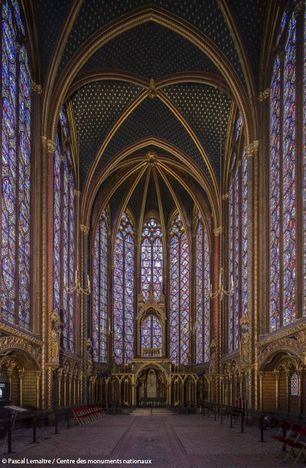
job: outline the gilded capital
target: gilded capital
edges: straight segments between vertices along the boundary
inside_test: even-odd
[[[32,91],[38,94],[42,94],[42,85],[40,84],[35,83],[37,82],[31,81],[31,82],[31,87]]]
[[[266,89],[260,92],[258,96],[258,100],[261,102],[269,98],[270,94],[270,88],[266,88]]]
[[[304,9],[304,0],[299,0],[301,1],[298,1],[295,7],[294,12],[294,13],[297,18]]]
[[[254,140],[254,141],[245,146],[245,150],[248,157],[254,157],[257,155],[259,147],[259,140]]]
[[[47,146],[47,137],[45,136],[41,136],[41,143],[44,148]]]
[[[80,197],[81,193],[79,190],[74,190],[74,195],[78,197]]]
[[[220,235],[222,232],[222,226],[220,226],[218,227],[213,229],[213,232],[216,237]]]
[[[52,153],[55,152],[56,147],[56,143],[52,140],[47,140],[47,148],[48,152]]]
[[[227,200],[229,197],[229,193],[226,193],[222,195],[222,200]]]
[[[89,227],[83,224],[81,224],[80,227],[81,232],[82,232],[87,235],[89,232]]]

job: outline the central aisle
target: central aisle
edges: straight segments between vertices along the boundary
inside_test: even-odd
[[[37,446],[29,445],[20,448],[14,456],[20,458],[24,456],[32,458],[46,457],[72,459],[82,458],[87,459],[152,459],[152,464],[147,466],[154,466],[159,468],[170,467],[184,468],[189,467],[249,467],[286,466],[275,455],[277,449],[266,434],[266,443],[259,443],[259,433],[257,428],[246,428],[247,433],[240,435],[238,425],[231,430],[227,424],[222,425],[211,418],[204,418],[198,415],[152,416],[122,416],[105,416],[100,420],[85,427],[75,427],[69,430],[63,428],[60,434],[43,441]],[[125,466],[116,464],[102,466]],[[77,466],[95,466],[82,464]],[[52,466],[66,466],[56,464]]]

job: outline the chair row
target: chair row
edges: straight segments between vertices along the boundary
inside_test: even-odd
[[[85,425],[89,423],[94,421],[102,416],[103,412],[102,408],[100,406],[92,405],[85,405],[73,408],[72,409],[72,413],[75,419],[78,423],[80,425]]]
[[[282,453],[286,453],[285,457],[283,461],[287,461],[290,456],[294,457],[294,462],[292,466],[295,466],[298,462],[302,455],[304,455],[306,447],[306,425],[299,424],[297,423],[283,420],[278,434],[270,436],[274,439],[276,443],[280,443],[282,444],[278,455],[281,456]]]

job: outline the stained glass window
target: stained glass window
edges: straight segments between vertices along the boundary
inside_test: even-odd
[[[271,83],[270,110],[270,169],[269,173],[270,181],[269,185],[270,189],[270,289],[269,294],[270,308],[270,329],[274,330],[293,321],[296,315],[296,180],[296,17],[293,13],[289,19],[288,28],[286,32],[283,19],[281,27],[281,34],[285,34],[283,41],[284,54],[277,54],[274,61]]]
[[[234,131],[233,148],[233,156],[229,186],[228,219],[228,274],[227,289],[233,289],[232,293],[228,298],[228,351],[231,352],[237,350],[239,345],[239,324],[241,316],[247,313],[248,309],[248,220],[249,216],[248,203],[248,162],[246,153],[242,150],[243,144],[243,137],[242,133],[243,123],[239,113],[238,115]]]
[[[148,299],[149,289],[151,287],[153,291],[155,300],[159,299],[163,291],[163,255],[162,232],[160,225],[155,218],[151,218],[144,224],[142,232],[141,255],[141,289],[144,299]]]
[[[135,291],[134,282],[135,284],[135,251],[134,228],[130,219],[126,213],[122,217],[119,229],[116,235],[114,254],[113,301],[114,344],[113,342],[114,358],[116,364],[128,363],[134,358],[134,313]]]
[[[188,241],[181,218],[178,215],[171,224],[170,233],[169,265],[170,267],[170,307],[169,312],[170,334],[170,358],[173,363],[185,365],[189,363],[190,357],[190,270],[189,262],[190,258]]]
[[[304,237],[304,246],[303,250],[304,262],[303,268],[304,276],[304,292],[303,311],[303,315],[306,316],[306,1],[304,7],[304,42],[303,53],[304,57],[303,68],[303,146],[302,144],[303,150],[303,204],[304,210],[303,215]]]
[[[74,352],[74,332],[75,294],[68,291],[75,285],[75,212],[74,201],[75,187],[70,144],[69,126],[65,129],[61,126],[62,119],[61,117],[56,140],[56,146],[53,165],[53,172],[54,176],[53,183],[54,190],[53,201],[53,211],[54,215],[53,222],[53,279],[54,283],[53,296],[53,307],[60,312],[63,325],[63,346],[66,351]],[[65,118],[68,120],[64,108],[60,114],[65,114]]]
[[[290,396],[299,396],[299,378],[297,373],[295,372],[291,375],[290,384]]]
[[[96,229],[94,240],[93,253],[93,269],[92,305],[93,351],[93,357],[95,362],[107,362],[108,354],[107,355],[108,333],[108,284],[109,270],[108,266],[109,262],[108,235],[108,220],[105,211],[103,211]]]
[[[141,332],[141,342],[142,354],[145,356],[152,356],[161,355],[162,351],[162,328],[160,320],[154,315],[149,315],[142,321]],[[154,350],[159,351],[159,354],[154,354]]]
[[[196,233],[196,292],[196,322],[195,327],[196,335],[196,362],[197,364],[209,361],[210,353],[210,281],[210,250],[207,230],[200,218],[199,220]]]
[[[0,86],[2,104],[0,114],[0,133],[1,149],[0,174],[2,191],[0,204],[1,214],[0,234],[1,240],[1,276],[0,280],[1,296],[1,318],[26,328],[30,328],[30,211],[31,169],[30,157],[31,151],[31,81],[26,44],[25,30],[18,2],[17,0],[6,1],[2,2],[0,6],[1,24],[1,82]]]

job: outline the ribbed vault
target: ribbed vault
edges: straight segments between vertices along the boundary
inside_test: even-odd
[[[114,3],[100,0],[56,1],[48,2],[37,0],[30,12],[36,12],[39,26],[37,33],[44,52],[41,74],[45,90],[44,96],[43,125],[45,134],[54,140],[59,110],[63,104],[69,105],[75,126],[78,151],[77,159],[79,187],[81,194],[81,219],[88,222],[97,197],[119,178],[120,171],[135,178],[138,171],[144,170],[131,195],[128,180],[121,184],[116,196],[123,200],[130,195],[128,202],[136,213],[140,211],[136,201],[145,187],[144,180],[148,170],[139,161],[136,165],[135,155],[139,149],[142,156],[152,151],[159,156],[149,183],[148,198],[157,199],[156,191],[150,190],[156,177],[160,182],[159,192],[167,193],[167,198],[177,205],[191,197],[186,191],[187,186],[196,197],[205,198],[217,226],[220,172],[228,167],[227,149],[234,116],[239,108],[245,122],[246,143],[256,138],[257,126],[255,103],[259,78],[256,74],[260,57],[267,1],[189,0],[119,0]],[[119,166],[126,160],[125,169]]]

